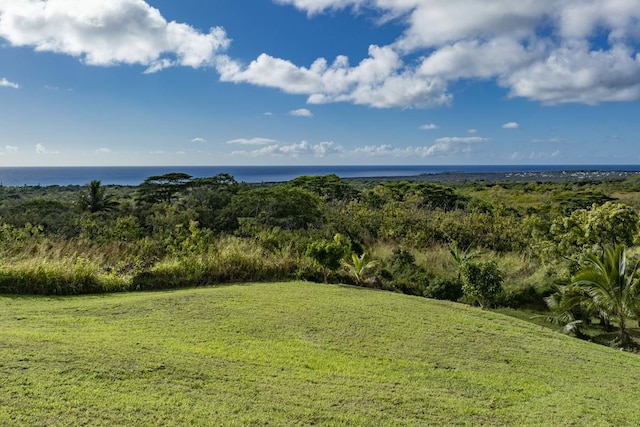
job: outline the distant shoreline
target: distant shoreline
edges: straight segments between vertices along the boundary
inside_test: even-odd
[[[377,180],[392,181],[401,181],[405,180],[435,182],[443,183],[450,182],[546,182],[571,181],[590,181],[613,180],[623,179],[635,176],[640,176],[640,171],[608,170],[599,170],[595,169],[593,170],[536,171],[516,172],[444,172],[429,174],[429,173],[410,176],[395,176],[391,177],[385,176],[371,177],[351,178],[351,180],[358,181]]]
[[[231,174],[237,181],[251,184],[285,182],[300,176],[313,176],[334,174],[344,179],[359,180],[404,180],[440,182],[479,181],[525,182],[571,180],[602,180],[619,179],[640,174],[640,165],[452,165],[446,166],[424,165],[359,165],[353,166],[333,165],[310,166],[196,166],[88,167],[0,167],[0,185],[8,187],[33,186],[47,187],[52,186],[86,185],[93,180],[99,180],[104,185],[139,186],[147,177],[176,172],[186,173],[195,178],[211,177],[221,173]]]

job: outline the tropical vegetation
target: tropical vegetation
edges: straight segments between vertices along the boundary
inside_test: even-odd
[[[595,284],[595,258],[603,262],[624,244],[624,259],[635,266],[639,231],[640,179],[633,177],[592,181],[563,180],[543,182],[524,181],[467,181],[464,176],[437,182],[429,178],[344,180],[334,175],[297,178],[288,183],[254,184],[239,183],[227,173],[201,179],[177,172],[148,178],[138,186],[106,186],[96,179],[85,186],[49,187],[0,187],[0,293],[60,295],[207,286],[232,282],[298,280],[349,284],[431,298],[457,301],[492,309],[515,309],[514,316],[548,318],[587,339],[606,343],[610,328],[623,328],[616,338],[616,344],[632,350],[636,340],[628,325],[638,318],[635,308],[635,272],[625,264],[624,280],[629,290],[595,296],[596,287],[584,278],[590,273]]]

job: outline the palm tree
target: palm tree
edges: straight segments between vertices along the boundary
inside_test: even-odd
[[[93,213],[101,211],[108,211],[112,210],[117,206],[117,202],[113,200],[112,195],[106,193],[105,187],[101,186],[101,181],[97,180],[92,180],[89,185],[86,192],[81,194],[79,198],[79,205],[82,210]]]
[[[365,279],[367,271],[377,266],[377,262],[374,260],[367,260],[367,255],[363,252],[359,257],[356,253],[352,253],[351,256],[352,263],[350,264],[344,261],[344,264],[347,268],[353,277],[357,285],[362,285]]]
[[[586,255],[584,265],[573,278],[570,286],[574,287],[574,291],[569,293],[573,300],[569,305],[580,305],[590,310],[594,310],[605,321],[617,320],[619,329],[619,342],[624,347],[630,347],[631,341],[626,326],[628,318],[637,318],[640,306],[638,302],[640,295],[640,288],[638,278],[638,264],[627,274],[626,254],[624,245],[618,245],[614,247],[606,247],[601,258],[592,253]]]

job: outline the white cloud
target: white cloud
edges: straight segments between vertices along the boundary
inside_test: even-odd
[[[539,143],[558,144],[563,144],[568,143],[566,139],[559,138],[555,137],[557,138],[541,139],[535,139],[530,141],[533,143]]]
[[[562,152],[560,150],[556,150],[552,152],[540,152],[532,151],[527,153],[519,152],[515,152],[511,154],[510,159],[511,161],[520,160],[527,160],[532,161],[539,160],[543,159],[544,160],[554,159],[562,156]]]
[[[192,143],[205,143],[208,141],[205,139],[200,137],[196,137],[191,140]]]
[[[16,89],[19,89],[21,86],[17,83],[10,81],[5,78],[1,78],[3,79],[0,79],[0,87],[4,87]]]
[[[240,156],[265,157],[265,156],[276,157],[290,157],[294,158],[305,157],[326,157],[332,155],[341,155],[345,150],[340,146],[331,141],[320,142],[319,144],[312,144],[305,140],[300,142],[288,145],[275,144],[269,145],[259,149],[247,151],[235,151],[231,155]]]
[[[295,110],[289,112],[288,114],[292,116],[299,117],[306,117],[308,118],[313,117],[313,113],[310,110],[303,108]]]
[[[423,107],[450,104],[451,97],[445,93],[446,87],[442,78],[419,77],[413,71],[403,68],[403,63],[399,55],[390,46],[382,47],[371,45],[369,49],[369,57],[361,61],[357,66],[351,67],[346,56],[338,56],[331,65],[322,57],[313,62],[309,68],[297,66],[289,61],[262,54],[246,67],[227,57],[221,57],[216,63],[222,81],[241,82],[280,89],[287,93],[308,95],[308,104],[319,104],[337,102],[349,102],[381,108],[415,106]]]
[[[365,4],[368,0],[274,0],[276,3],[292,5],[299,9],[307,11],[309,15],[312,15],[330,10],[338,10],[350,7],[357,7]]]
[[[254,81],[260,77],[259,84],[279,88],[288,92],[308,94],[310,103],[345,101],[377,107],[423,107],[445,105],[451,102],[449,86],[460,79],[493,80],[508,90],[511,97],[522,97],[548,104],[571,103],[596,104],[609,101],[640,101],[640,56],[638,46],[640,39],[640,0],[489,0],[276,0],[277,3],[291,5],[311,15],[352,9],[358,14],[366,7],[379,14],[381,25],[394,18],[406,28],[390,46],[371,46],[369,57],[355,67],[349,66],[345,57],[340,57],[330,66],[321,58],[309,68],[299,67],[287,61],[270,57],[263,65],[272,65],[272,69],[259,77],[247,75],[259,72],[255,63],[244,69],[237,63],[238,81]],[[370,62],[377,65],[379,73],[371,80],[366,69]],[[609,45],[600,43],[604,36]],[[406,59],[420,57],[418,62]]]
[[[439,126],[435,124],[427,124],[420,126],[420,129],[423,130],[435,130],[439,128]]]
[[[556,104],[573,102],[593,105],[608,101],[631,101],[640,99],[640,54],[628,46],[618,45],[608,50],[591,50],[586,41],[571,41],[552,50],[544,60],[513,72],[510,76],[503,78],[503,85],[510,87],[510,96],[519,96],[537,100],[547,104]]]
[[[640,0],[274,0],[279,4],[292,6],[312,16],[321,13],[374,13],[380,26],[392,20],[403,28],[392,43],[385,46],[371,45],[360,62],[352,65],[346,56],[340,55],[333,59],[318,58],[309,65],[299,65],[263,52],[247,65],[222,53],[231,43],[224,30],[218,27],[203,32],[183,23],[168,22],[159,11],[143,0],[0,0],[0,36],[14,46],[27,46],[39,51],[50,51],[74,56],[91,65],[139,64],[152,73],[172,66],[215,67],[222,81],[257,85],[306,96],[309,104],[346,102],[380,108],[438,107],[452,103],[451,86],[461,79],[493,81],[508,91],[511,97],[521,97],[547,104],[575,103],[596,104],[603,102],[640,100]],[[2,79],[0,86],[15,87],[15,83]]]
[[[490,138],[476,137],[445,137],[441,138],[437,138],[434,142],[439,143],[458,143],[469,144],[487,142],[491,140]]]
[[[477,129],[471,128],[472,129],[468,129],[467,132],[467,133],[471,134],[475,134],[479,131]]]
[[[434,140],[435,144],[427,147],[420,147],[416,153],[424,157],[447,156],[462,153],[469,153],[473,151],[473,146],[479,143],[483,143],[491,141],[491,138],[475,137],[442,137]]]
[[[385,144],[386,145],[370,146],[366,146],[357,148],[353,150],[354,153],[360,155],[374,156],[393,157],[409,157],[414,156],[416,152],[415,148],[411,147],[400,148]]]
[[[19,150],[20,149],[16,146],[6,145],[5,147],[5,151],[8,153],[17,153]]]
[[[207,33],[203,33],[188,25],[166,20],[158,10],[142,0],[85,0],[81,1],[67,0],[0,0],[0,36],[14,46],[29,46],[38,51],[47,51],[79,57],[85,63],[90,65],[107,66],[122,64],[137,64],[147,67],[147,72],[155,72],[171,66],[187,66],[196,68],[213,65],[217,53],[227,48],[230,42],[222,28],[213,28]]]
[[[487,138],[469,138],[450,137],[436,139],[434,144],[430,146],[409,147],[396,147],[387,144],[379,145],[372,145],[355,148],[349,153],[358,156],[407,158],[445,156],[460,153],[469,153],[473,151],[473,144],[481,142],[487,142],[491,140]]]
[[[255,137],[248,139],[243,138],[230,140],[225,143],[229,144],[250,145],[263,145],[276,143],[277,141],[272,139],[266,138]]]
[[[515,122],[509,122],[502,125],[503,130],[504,129],[517,129],[520,127],[519,123]]]
[[[271,112],[266,112],[262,114],[265,116],[273,116],[273,113]]]
[[[35,148],[36,154],[41,155],[55,155],[60,153],[57,151],[53,151],[46,148],[43,144],[39,143],[40,144],[37,144]]]
[[[112,153],[112,150],[108,148],[100,148],[95,151],[96,154],[107,154]]]

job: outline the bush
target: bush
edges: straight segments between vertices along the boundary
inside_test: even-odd
[[[423,273],[402,277],[393,280],[393,284],[396,289],[401,292],[408,295],[423,296],[425,293],[429,285],[429,279],[427,275]]]
[[[463,295],[463,285],[461,281],[456,279],[436,279],[431,281],[424,291],[423,296],[430,298],[443,300],[458,301]]]
[[[465,296],[478,303],[481,307],[486,308],[491,307],[498,303],[503,294],[503,276],[494,260],[487,262],[468,262],[463,264],[462,268],[463,284],[462,289]]]

